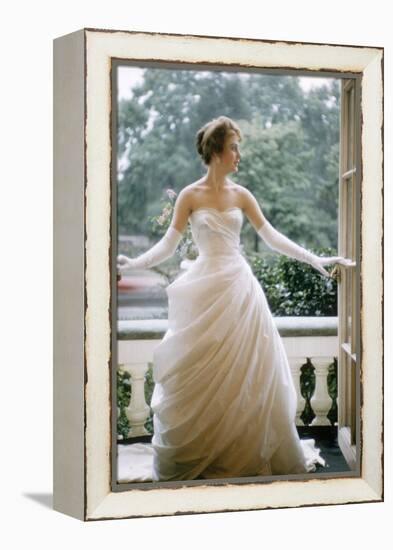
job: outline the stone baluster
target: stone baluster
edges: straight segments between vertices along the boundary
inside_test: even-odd
[[[300,377],[301,370],[300,372],[301,367],[306,361],[306,357],[290,357],[289,359],[292,376],[296,391],[297,397],[296,423],[296,425],[302,425],[303,423],[300,417],[304,409],[305,404],[305,400],[301,394]]]
[[[317,425],[322,426],[331,425],[329,419],[327,418],[327,414],[332,404],[332,400],[328,392],[327,378],[329,365],[332,363],[332,358],[326,357],[316,357],[311,359],[312,363],[315,369],[315,390],[310,402],[315,415],[311,425]]]
[[[148,369],[148,363],[144,362],[144,363],[131,363],[121,365],[122,369],[128,372],[131,378],[131,397],[129,405],[125,410],[130,426],[129,437],[135,437],[149,434],[144,425],[150,414],[150,409],[145,400],[145,394],[144,390],[145,380],[145,376]]]

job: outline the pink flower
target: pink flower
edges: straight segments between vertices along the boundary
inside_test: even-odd
[[[177,195],[175,191],[171,189],[168,188],[166,191],[167,194],[170,199],[174,199]]]
[[[165,207],[161,215],[165,219],[167,219],[169,216],[171,211],[170,207]]]

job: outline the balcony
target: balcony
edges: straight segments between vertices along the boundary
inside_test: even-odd
[[[337,354],[338,348],[337,317],[274,317],[275,323],[284,343],[297,393],[297,404],[296,423],[300,436],[314,437],[331,471],[345,471],[349,469],[337,445]],[[132,450],[130,444],[151,441],[152,431],[151,413],[149,399],[152,389],[153,351],[167,330],[167,320],[139,320],[135,321],[118,321],[118,374],[125,384],[129,384],[130,399],[126,405],[118,403],[118,418],[127,419],[127,431],[118,437],[119,463],[119,481],[133,481],[124,474],[123,462],[130,459]]]

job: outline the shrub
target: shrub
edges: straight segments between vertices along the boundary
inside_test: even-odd
[[[263,287],[273,315],[278,316],[337,316],[337,283],[335,279],[326,277],[309,265],[283,255],[275,254],[271,262],[258,254],[252,254],[247,258],[256,277]],[[329,247],[311,251],[320,256],[331,256],[338,254]],[[324,268],[330,271],[335,266],[333,265]]]

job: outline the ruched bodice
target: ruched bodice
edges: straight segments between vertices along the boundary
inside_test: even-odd
[[[241,209],[237,207],[232,207],[222,211],[209,207],[204,207],[194,210],[189,218],[190,222],[193,239],[198,249],[200,257],[212,257],[233,255],[237,255],[241,254],[240,241],[240,232],[243,222],[243,214]]]

